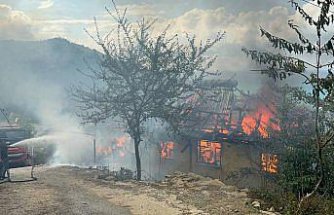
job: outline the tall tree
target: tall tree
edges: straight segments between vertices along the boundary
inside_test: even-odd
[[[77,86],[73,88],[72,93],[81,110],[79,114],[85,122],[95,122],[112,117],[120,119],[124,122],[128,133],[133,139],[135,152],[137,175],[137,180],[141,180],[141,164],[139,148],[144,130],[143,123],[150,118],[158,118],[166,121],[177,120],[188,114],[192,104],[186,101],[194,92],[199,82],[207,75],[207,71],[215,61],[215,57],[206,57],[205,53],[223,38],[224,33],[218,33],[214,39],[198,45],[195,36],[188,36],[182,41],[177,35],[168,37],[168,27],[162,32],[155,36],[152,32],[153,21],[145,21],[144,19],[137,23],[131,23],[126,16],[126,10],[121,13],[114,3],[115,15],[107,7],[106,9],[118,25],[115,29],[116,36],[111,37],[112,33],[102,38],[97,27],[97,36],[93,38],[103,51],[103,57],[101,61],[99,70],[91,70],[90,76],[95,84],[91,87]]]
[[[334,136],[334,131],[328,127],[324,129],[320,126],[320,115],[326,105],[320,101],[330,102],[333,101],[333,96],[334,76],[332,72],[332,68],[334,63],[331,58],[334,54],[333,44],[334,42],[334,35],[328,41],[324,41],[324,36],[329,28],[333,28],[334,16],[329,7],[334,6],[334,1],[330,0],[313,0],[309,2],[314,6],[319,8],[319,14],[316,18],[309,14],[300,4],[293,0],[290,0],[291,5],[302,17],[306,24],[313,27],[316,38],[312,42],[312,38],[307,38],[293,20],[288,20],[288,25],[296,34],[299,42],[291,42],[285,39],[276,36],[270,33],[261,27],[260,29],[262,36],[268,39],[274,48],[286,51],[288,55],[277,54],[270,52],[263,52],[256,50],[243,49],[243,51],[260,65],[263,67],[259,70],[264,73],[275,79],[284,79],[291,75],[296,74],[305,78],[305,83],[312,87],[313,91],[312,100],[316,112],[314,120],[315,124],[315,132],[314,145],[317,150],[317,166],[318,170],[317,181],[314,186],[313,190],[305,195],[300,199],[298,213],[304,201],[316,193],[324,180],[324,156],[323,151],[331,143]],[[316,60],[313,62],[305,61],[304,54],[313,55]]]

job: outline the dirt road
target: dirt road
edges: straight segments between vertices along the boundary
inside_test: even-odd
[[[122,214],[126,215],[131,214],[128,208],[112,205],[107,199],[100,197],[85,186],[81,181],[73,172],[66,168],[52,168],[38,167],[36,173],[38,181],[14,183],[6,183],[0,184],[0,215],[26,215],[30,214],[34,215],[47,214],[67,215],[74,214],[80,215],[89,214],[104,215],[102,214],[115,215]],[[13,180],[18,180],[29,179],[30,173],[30,169],[27,168],[11,170]]]
[[[236,190],[236,188],[224,185],[219,180],[207,180],[203,177],[197,176],[178,174],[166,181],[155,183],[151,183],[131,181],[119,181],[102,179],[98,178],[101,173],[99,170],[79,168],[77,167],[38,167],[35,172],[38,179],[32,182],[4,183],[0,184],[0,215],[35,215],[48,214],[75,215],[96,214],[101,215],[105,214],[112,215],[201,215],[258,214],[245,205],[247,198],[247,193]],[[12,170],[12,180],[18,180],[29,179],[30,173],[30,168],[22,168]]]

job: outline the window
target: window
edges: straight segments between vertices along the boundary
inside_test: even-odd
[[[167,141],[169,142],[162,142],[160,143],[161,147],[161,158],[164,159],[173,159],[174,157],[174,149],[175,143],[171,141]]]
[[[204,140],[200,140],[199,144],[198,153],[198,161],[204,163],[213,165],[218,166],[220,165],[221,155],[221,143],[212,141]]]
[[[261,156],[262,165],[262,169],[264,172],[273,173],[277,173],[278,171],[278,156],[273,154],[266,153],[262,153]]]

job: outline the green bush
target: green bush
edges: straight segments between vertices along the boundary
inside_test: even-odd
[[[250,198],[259,200],[261,204],[261,209],[266,210],[272,207],[277,211],[283,214],[290,215],[295,215],[298,207],[298,198],[291,192],[283,192],[283,190],[256,189],[249,192],[249,196]],[[328,198],[324,196],[316,195],[305,201],[299,215],[334,215],[334,199]]]

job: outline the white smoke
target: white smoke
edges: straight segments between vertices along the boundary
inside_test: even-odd
[[[65,86],[51,81],[42,79],[31,71],[21,72],[2,70],[0,82],[0,102],[1,106],[8,107],[7,112],[11,112],[12,107],[19,109],[31,116],[37,119],[36,129],[38,137],[24,141],[18,144],[27,144],[31,146],[39,147],[50,144],[55,146],[56,152],[51,160],[56,163],[88,164],[93,161],[93,134],[87,134],[87,130],[80,124],[80,120],[73,113],[74,109],[70,109],[69,100]]]

